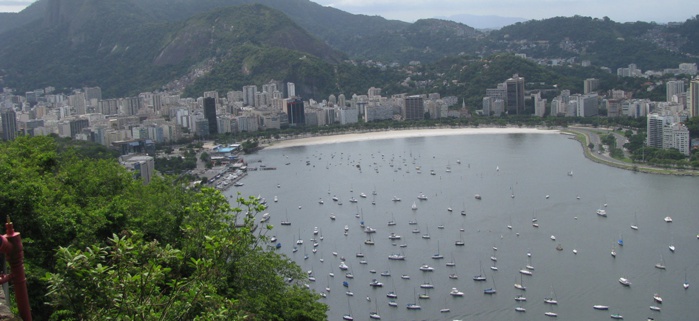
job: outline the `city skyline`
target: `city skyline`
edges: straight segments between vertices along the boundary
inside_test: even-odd
[[[628,0],[615,0],[602,2],[598,0],[587,1],[577,0],[544,0],[495,2],[482,0],[314,0],[320,5],[332,7],[354,14],[375,15],[381,16],[387,19],[413,22],[419,19],[465,15],[510,17],[539,20],[559,16],[572,16],[577,15],[601,18],[606,16],[617,22],[627,22],[640,21],[664,23],[671,22],[682,22],[696,15],[696,13],[689,13],[681,8],[692,8],[692,3],[687,0],[671,0],[662,4],[655,2],[639,2]],[[36,0],[0,0],[0,12],[19,12]]]

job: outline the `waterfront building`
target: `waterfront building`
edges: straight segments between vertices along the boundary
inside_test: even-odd
[[[305,125],[305,115],[304,104],[303,100],[298,98],[294,98],[288,100],[286,104],[286,112],[288,119],[288,124],[291,126],[301,126]]]
[[[418,95],[413,96],[409,96],[404,99],[404,109],[403,118],[406,120],[420,120],[424,119],[424,102],[422,97]]]
[[[691,80],[689,84],[689,88],[687,96],[687,108],[690,114],[690,117],[694,117],[699,116],[699,77]]]
[[[507,113],[511,115],[518,114],[523,114],[525,105],[524,98],[525,88],[524,83],[525,79],[517,74],[514,74],[513,76],[505,81],[506,93],[506,105]]]

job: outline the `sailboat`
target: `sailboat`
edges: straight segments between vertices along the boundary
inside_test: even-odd
[[[623,247],[624,243],[622,235],[620,233],[620,236],[617,242],[617,244],[621,247]]]
[[[442,259],[444,258],[442,254],[440,254],[439,245],[439,240],[438,242],[438,246],[437,253],[434,254],[430,257],[433,259]]]
[[[637,217],[635,212],[634,215],[634,223],[630,226],[632,230],[638,230],[639,228],[637,222]]]
[[[544,303],[553,305],[557,305],[558,303],[553,287],[551,287],[551,293],[552,295],[550,297],[544,298]]]
[[[349,297],[348,295],[348,313],[342,316],[343,320],[347,320],[349,321],[353,320],[353,318],[351,312],[351,307]]]
[[[687,279],[686,267],[685,269],[685,279],[683,285],[683,287],[685,290],[689,288],[689,283]]]
[[[454,258],[453,252],[452,251],[451,257],[451,261],[448,262],[447,261],[446,266],[450,267],[454,267],[456,264]]]
[[[415,299],[414,303],[408,303],[406,307],[409,310],[420,310],[421,308],[421,306],[417,304],[416,293],[415,288],[414,291],[414,295]]]
[[[463,234],[461,233],[459,233],[460,236],[459,240],[455,241],[455,246],[464,246],[465,244],[465,242],[463,240]],[[461,230],[460,232],[462,232]]]
[[[516,280],[513,286],[517,289],[525,291],[526,289],[526,288],[523,284],[522,274],[520,272],[519,277],[520,275],[520,280],[518,284]]]
[[[422,236],[423,239],[430,239],[431,237],[429,233],[429,226],[426,226],[426,234],[425,232]]]
[[[496,294],[497,291],[496,290],[494,280],[494,276],[493,278],[493,287],[491,288],[487,288],[483,290],[485,295],[491,295]]]
[[[474,276],[473,279],[475,281],[486,281],[486,278],[483,272],[482,266],[482,262],[481,261],[480,267],[480,271],[479,275]]]
[[[281,225],[286,226],[287,226],[291,225],[291,223],[288,218],[288,210],[286,213],[286,219],[281,222]]]
[[[660,262],[655,264],[655,268],[665,270],[666,268],[664,260],[662,255],[661,253],[661,258]]]
[[[369,315],[370,319],[381,319],[381,317],[378,311],[378,303],[376,299],[374,299],[375,305],[375,311],[369,312]]]

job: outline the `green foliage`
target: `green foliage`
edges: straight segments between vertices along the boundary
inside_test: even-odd
[[[16,228],[23,234],[26,265],[33,313],[36,319],[73,320],[135,319],[192,320],[282,320],[288,315],[303,315],[309,320],[324,320],[327,307],[317,302],[317,296],[294,283],[284,282],[290,278],[300,280],[303,275],[299,267],[287,258],[275,252],[265,235],[272,226],[257,226],[255,215],[266,208],[256,199],[239,197],[234,208],[221,193],[213,189],[189,190],[169,177],[155,176],[149,185],[144,185],[112,159],[92,159],[79,156],[75,149],[67,148],[56,137],[22,137],[0,144],[0,211],[10,214]]]

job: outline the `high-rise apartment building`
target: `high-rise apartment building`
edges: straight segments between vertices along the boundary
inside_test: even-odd
[[[17,135],[17,120],[15,111],[11,109],[5,109],[0,113],[2,128],[2,138],[6,141],[10,141],[15,139]]]
[[[525,92],[524,83],[524,78],[519,76],[518,74],[514,74],[512,78],[507,79],[505,82],[506,94],[506,98],[505,100],[507,113],[511,115],[518,114],[522,114],[524,111],[524,90]]]
[[[304,104],[301,99],[295,98],[297,99],[288,99],[286,106],[286,111],[289,125],[294,126],[300,126],[305,125],[305,115]]]
[[[295,85],[294,83],[290,82],[288,82],[287,85],[287,90],[288,98],[292,98],[296,96]]]
[[[424,119],[424,102],[422,97],[418,95],[413,96],[405,97],[404,116],[403,114],[405,120],[420,120]]]
[[[679,97],[683,92],[684,94],[685,90],[684,81],[680,80],[675,80],[673,81],[667,81],[666,86],[666,101],[669,102],[674,102],[673,97]]]
[[[599,79],[593,78],[589,78],[584,80],[584,94],[592,93],[592,92],[596,91],[599,87]]]
[[[695,78],[690,81],[689,85],[689,89],[687,95],[687,108],[690,114],[690,117],[694,117],[699,116],[699,78]]]
[[[204,98],[204,116],[208,122],[209,135],[214,135],[218,134],[218,125],[216,111],[216,99],[212,97]]]
[[[255,85],[250,85],[248,86],[244,86],[243,89],[243,99],[244,105],[251,106],[255,106],[255,101],[257,94],[257,86]]]

